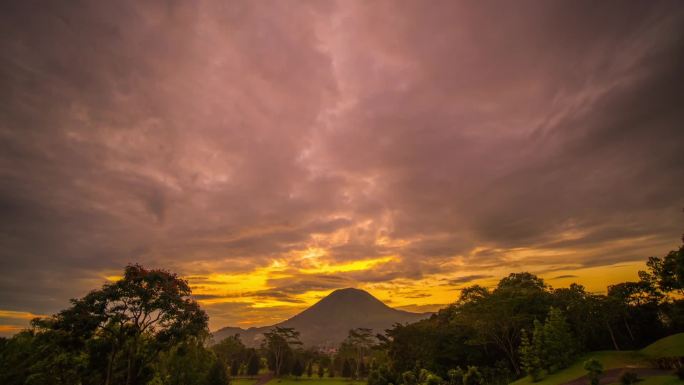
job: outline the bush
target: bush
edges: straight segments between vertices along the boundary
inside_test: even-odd
[[[636,373],[627,371],[628,372],[625,372],[621,375],[619,380],[622,385],[630,385],[634,384],[639,381],[640,381],[640,379]]]
[[[225,364],[220,360],[216,360],[210,369],[206,380],[207,384],[212,385],[226,385],[230,382]]]
[[[433,374],[429,374],[424,384],[427,385],[441,385],[443,382],[442,378],[438,376]]]
[[[481,374],[476,366],[468,366],[468,368],[465,374],[464,373],[463,381],[464,385],[479,385],[483,383],[483,378]]]
[[[598,360],[594,359],[590,359],[584,362],[584,369],[588,372],[588,376],[590,380],[591,385],[598,385],[600,376],[603,372],[603,366]]]
[[[448,371],[449,385],[463,385],[463,379],[464,373],[463,371],[458,365],[456,369],[451,369]]]

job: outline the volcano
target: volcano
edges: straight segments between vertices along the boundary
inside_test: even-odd
[[[244,329],[235,327],[225,327],[213,333],[214,341],[218,342],[231,335],[238,334],[245,345],[253,347],[259,345],[263,337],[263,333],[277,326],[294,328],[301,333],[300,337],[302,342],[307,346],[335,346],[345,339],[350,329],[363,327],[372,329],[378,334],[398,323],[404,324],[414,322],[428,317],[432,313],[414,313],[391,308],[364,290],[352,288],[336,290],[310,307],[289,319],[274,325]]]

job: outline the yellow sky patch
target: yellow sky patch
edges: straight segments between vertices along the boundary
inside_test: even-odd
[[[572,282],[584,285],[588,291],[602,293],[609,285],[621,282],[638,280],[637,271],[645,268],[645,262],[628,262],[605,266],[584,268],[572,258],[579,250],[536,248],[494,249],[483,247],[476,248],[466,257],[455,257],[441,262],[438,273],[425,274],[418,279],[398,278],[380,282],[366,282],[353,280],[360,273],[378,271],[402,263],[401,255],[393,255],[339,262],[330,259],[328,249],[317,242],[304,249],[294,250],[279,258],[272,259],[270,265],[239,273],[216,273],[189,276],[188,280],[200,303],[210,309],[215,305],[230,303],[239,303],[252,309],[236,316],[229,324],[244,326],[262,326],[284,320],[328,295],[333,289],[324,290],[318,289],[301,292],[297,289],[290,292],[283,290],[283,282],[311,279],[312,283],[327,276],[347,277],[341,285],[357,287],[366,290],[392,307],[404,307],[424,311],[435,311],[457,300],[462,288],[476,284],[492,288],[504,277],[513,272],[528,271],[538,275],[555,288],[569,286]],[[505,263],[495,266],[477,265],[478,253],[498,253]],[[398,244],[402,242],[379,236],[377,244]],[[227,325],[217,316],[211,319],[213,329]],[[114,281],[122,277],[117,275],[106,275],[107,281]],[[568,234],[566,238],[573,238],[578,234]],[[582,250],[593,254],[597,250]]]
[[[35,318],[41,317],[45,317],[45,315],[34,314],[34,313],[18,311],[0,310],[0,318],[16,319],[27,320],[31,320]]]

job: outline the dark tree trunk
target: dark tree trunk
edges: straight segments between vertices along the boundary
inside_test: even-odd
[[[612,327],[610,326],[609,322],[606,321],[606,325],[613,343],[615,350],[619,351],[620,349],[615,338]]]
[[[635,341],[635,338],[630,327],[628,322],[627,321],[626,317],[623,317],[623,320],[626,328],[630,337],[633,342]]]
[[[113,349],[109,356],[109,360],[108,361],[106,374],[105,381],[105,385],[109,385],[111,381],[111,375],[113,367],[113,364],[117,353],[117,349]]]

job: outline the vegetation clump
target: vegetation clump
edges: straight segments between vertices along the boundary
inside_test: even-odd
[[[600,380],[600,376],[603,372],[603,366],[598,360],[594,359],[590,359],[584,362],[584,368],[587,372],[588,377],[591,385],[598,385]]]

